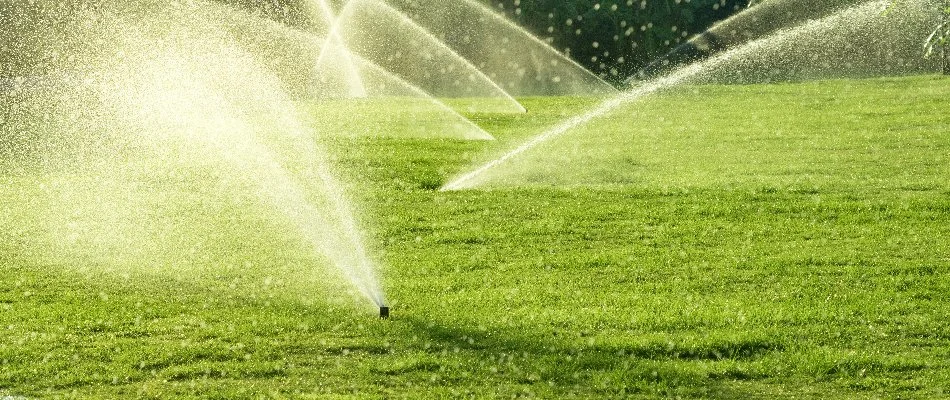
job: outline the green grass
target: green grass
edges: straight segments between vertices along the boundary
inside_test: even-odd
[[[282,229],[252,206],[225,198],[197,208],[167,203],[184,232],[196,217],[194,238],[209,237],[186,265],[141,272],[137,260],[123,260],[130,266],[98,265],[109,259],[49,257],[21,223],[37,217],[14,205],[38,195],[27,176],[3,179],[1,227],[6,236],[0,245],[0,395],[75,398],[157,397],[176,398],[506,397],[532,395],[545,397],[828,398],[941,398],[950,396],[950,235],[950,115],[945,112],[950,80],[930,77],[757,86],[709,86],[662,94],[596,123],[581,139],[562,138],[580,162],[539,175],[513,173],[490,191],[436,192],[449,177],[595,103],[594,99],[526,98],[527,115],[473,115],[498,142],[334,137],[335,160],[360,190],[355,192],[393,309],[393,318],[384,322],[318,283],[299,265],[314,261]],[[181,198],[195,198],[183,182]],[[628,158],[635,168],[614,162]],[[174,203],[175,191],[161,197]]]
[[[681,88],[622,107],[606,116],[546,143],[488,174],[489,184],[499,186],[591,186],[634,185],[644,187],[737,189],[755,187],[780,189],[848,186],[858,192],[872,188],[890,189],[894,186],[943,189],[950,174],[950,154],[945,135],[950,119],[945,117],[946,98],[950,93],[940,79],[881,79],[860,81],[829,81],[790,85],[704,86]]]

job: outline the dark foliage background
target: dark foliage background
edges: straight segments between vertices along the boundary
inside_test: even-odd
[[[494,8],[577,61],[606,80],[616,83],[637,72],[652,60],[664,54],[693,35],[700,33],[717,21],[726,18],[747,6],[749,0],[517,0],[482,0]]]

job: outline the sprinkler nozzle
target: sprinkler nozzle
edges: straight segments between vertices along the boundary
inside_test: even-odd
[[[387,306],[380,306],[379,309],[379,317],[382,319],[388,319],[389,317],[389,307]]]

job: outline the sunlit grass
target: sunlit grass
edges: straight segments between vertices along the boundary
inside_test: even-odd
[[[132,259],[146,267],[110,265],[109,260],[67,259],[43,254],[24,224],[39,217],[14,206],[25,196],[41,195],[27,177],[3,178],[2,203],[14,211],[0,215],[0,396],[100,398],[133,397],[256,398],[514,396],[574,397],[669,396],[734,398],[799,396],[804,398],[945,397],[950,389],[950,305],[950,195],[947,166],[950,118],[939,110],[950,90],[949,80],[924,77],[888,80],[842,81],[770,86],[708,86],[649,99],[578,134],[589,139],[597,131],[608,149],[578,151],[584,162],[563,165],[530,186],[500,186],[488,191],[437,192],[446,179],[593,104],[597,99],[524,98],[527,115],[473,115],[477,123],[498,138],[497,142],[347,137],[329,138],[338,169],[346,172],[393,308],[391,320],[382,321],[344,296],[330,294],[307,265],[318,261],[262,209],[236,195],[209,195],[201,180],[171,185],[182,194],[164,193],[162,201],[173,202],[204,193],[207,203],[168,205],[180,221],[195,218],[195,230],[181,242],[206,237],[201,252],[180,265]],[[635,175],[618,167],[620,178],[589,173],[626,156],[639,166]]]

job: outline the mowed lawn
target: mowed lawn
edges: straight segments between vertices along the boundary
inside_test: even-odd
[[[950,396],[950,111],[950,79],[935,76],[744,86],[703,86],[662,93],[634,104],[550,143],[551,161],[536,153],[502,168],[490,190],[437,191],[451,177],[596,104],[597,98],[533,98],[522,101],[530,111],[523,115],[470,115],[498,141],[337,137],[328,140],[338,169],[345,172],[392,307],[392,319],[378,320],[371,309],[316,283],[310,290],[294,264],[313,261],[285,231],[268,225],[267,209],[243,203],[196,220],[195,229],[218,257],[190,256],[195,268],[158,269],[106,266],[81,258],[49,257],[26,236],[36,215],[17,207],[19,196],[39,195],[28,177],[3,178],[0,248],[0,394],[30,398],[250,398],[600,397],[771,398],[942,398]],[[164,191],[163,202],[196,198]]]

